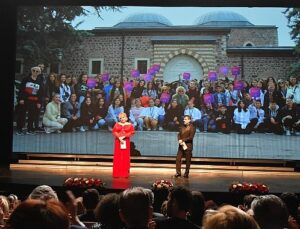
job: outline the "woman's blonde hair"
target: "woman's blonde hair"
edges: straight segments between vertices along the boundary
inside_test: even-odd
[[[185,94],[186,92],[186,91],[184,87],[182,86],[178,86],[176,89],[176,93],[177,95],[179,91],[182,90],[183,90]]]
[[[123,117],[127,118],[127,114],[125,112],[121,112],[121,114],[120,112],[118,116],[119,118],[119,119]]]
[[[245,212],[237,208],[230,205],[226,205],[213,212],[206,213],[206,214],[203,218],[203,229],[241,229],[239,228],[248,229],[260,229],[260,228],[252,216],[249,215]]]

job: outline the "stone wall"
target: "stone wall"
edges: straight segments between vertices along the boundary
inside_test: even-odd
[[[271,27],[269,28],[233,28],[230,33],[230,35],[228,41],[228,47],[239,47],[243,46],[246,42],[250,42],[254,44],[254,46],[259,47],[271,47],[278,46],[278,40],[277,27]]]
[[[199,60],[198,55],[202,58],[209,70],[214,70],[223,65],[232,66],[237,65],[242,66],[240,55],[227,56],[226,49],[228,47],[234,46],[234,47],[243,45],[247,40],[258,46],[277,46],[278,42],[277,33],[277,27],[261,28],[233,28],[228,39],[226,31],[205,31],[201,30],[188,32],[184,31],[156,31],[138,32],[132,31],[125,34],[124,41],[124,49],[123,72],[124,76],[130,76],[130,70],[134,68],[135,62],[135,58],[146,58],[150,59],[150,64],[157,63],[162,63],[169,55],[174,56],[177,50],[191,51],[194,58]],[[78,76],[83,72],[88,72],[89,68],[89,58],[103,58],[104,62],[103,71],[109,72],[111,76],[118,77],[121,75],[122,51],[122,35],[117,33],[101,32],[93,36],[85,38],[81,44],[74,44],[71,50],[65,51],[61,67],[61,72],[72,75]],[[294,58],[289,56],[285,57],[279,55],[273,56],[263,56],[263,53],[256,56],[248,56],[244,58],[244,74],[245,78],[250,78],[254,75],[258,75],[258,77],[267,77],[267,75],[280,76],[284,76],[288,69]],[[200,43],[192,43],[186,44],[183,42],[173,43],[153,43],[150,39],[154,36],[192,36],[195,35],[212,36],[216,37],[216,42]],[[24,71],[27,72],[29,67],[25,64]],[[158,76],[163,78],[163,72],[159,72]],[[25,59],[24,63],[27,63]]]

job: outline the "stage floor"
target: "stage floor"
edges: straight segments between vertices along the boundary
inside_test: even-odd
[[[227,192],[230,184],[234,181],[259,183],[263,183],[269,186],[271,193],[291,192],[300,193],[300,173],[291,171],[257,171],[235,170],[224,170],[214,169],[213,165],[210,169],[191,169],[189,179],[181,178],[174,178],[175,168],[147,168],[137,167],[131,168],[131,173],[129,179],[121,178],[112,178],[112,167],[90,166],[65,166],[45,165],[42,169],[40,165],[36,167],[34,165],[29,168],[28,166],[16,165],[12,165],[10,169],[1,168],[0,184],[13,184],[36,185],[46,184],[52,186],[62,186],[64,180],[69,177],[93,177],[102,179],[105,183],[105,187],[109,189],[124,189],[133,186],[140,186],[148,188],[158,179],[164,179],[172,181],[174,185],[180,185],[185,186],[192,190],[196,190],[204,192]]]

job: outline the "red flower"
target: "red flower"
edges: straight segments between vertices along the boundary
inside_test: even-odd
[[[265,194],[269,193],[269,189],[265,184],[253,183],[242,182],[244,183],[237,182],[234,182],[229,186],[229,190],[230,192],[248,194],[252,193],[255,194]]]
[[[86,188],[99,187],[103,187],[104,185],[104,184],[101,179],[95,178],[86,178],[88,177],[80,178],[79,177],[73,178],[71,177],[66,179],[65,180],[63,184],[63,185],[69,187],[79,187]]]

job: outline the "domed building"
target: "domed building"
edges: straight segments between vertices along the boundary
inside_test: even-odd
[[[138,14],[134,14],[127,17],[123,20],[114,26],[116,28],[143,28],[172,26],[172,23],[165,17],[161,15],[152,13],[136,13]]]
[[[138,69],[144,75],[152,64],[160,64],[161,68],[156,76],[167,82],[172,82],[181,78],[183,72],[189,72],[192,79],[201,80],[207,78],[209,70],[218,70],[220,66],[241,66],[241,72],[240,77],[249,80],[253,77],[266,78],[270,76],[277,77],[285,77],[290,65],[296,59],[293,55],[293,47],[279,47],[277,26],[271,25],[255,25],[242,15],[232,11],[213,11],[196,17],[193,25],[178,26],[174,25],[164,16],[152,13],[138,13],[130,15],[112,27],[97,27],[89,32],[94,35],[86,37],[81,44],[74,44],[72,51],[64,51],[64,56],[58,71],[77,76],[86,71],[91,76],[108,71],[112,77],[130,77],[131,69]]]
[[[232,11],[215,11],[204,14],[197,19],[195,24],[201,26],[217,26],[224,27],[243,26],[253,26],[253,24],[248,21],[245,17],[239,14]]]

